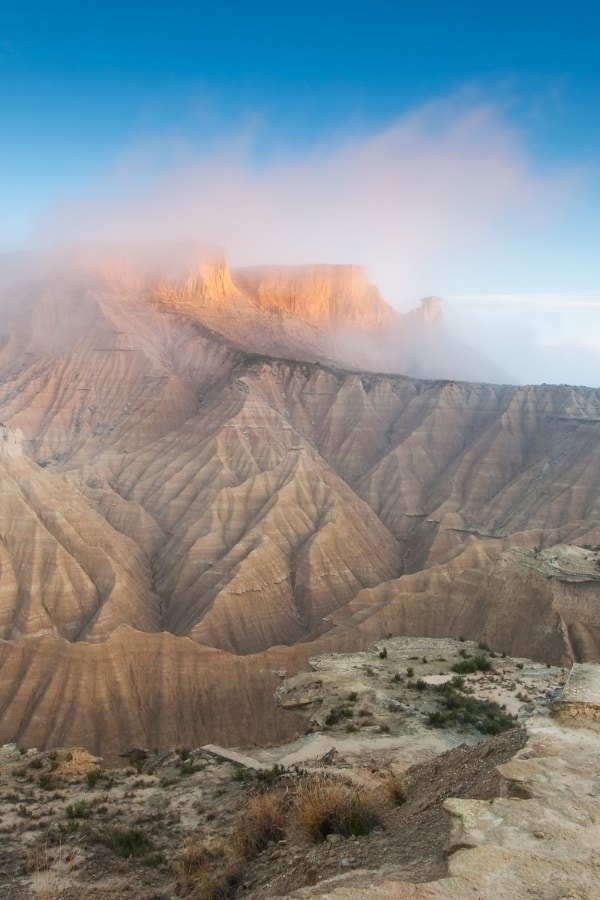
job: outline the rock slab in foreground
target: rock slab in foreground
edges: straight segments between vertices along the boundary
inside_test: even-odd
[[[600,666],[592,663],[573,664],[566,684],[561,696],[552,704],[552,714],[555,719],[572,727],[580,727],[600,731]]]

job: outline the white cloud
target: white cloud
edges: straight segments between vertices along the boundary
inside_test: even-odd
[[[214,139],[204,153],[183,140],[156,140],[131,148],[93,190],[53,206],[37,227],[36,238],[58,241],[195,242],[206,247],[222,246],[232,265],[351,262],[363,264],[389,301],[401,309],[413,308],[421,295],[453,293],[445,307],[451,328],[522,381],[598,383],[597,352],[600,293],[490,293],[532,283],[551,286],[569,270],[581,285],[582,268],[572,250],[579,245],[577,229],[569,227],[582,185],[582,173],[571,170],[540,173],[524,148],[521,137],[492,105],[461,107],[458,100],[431,103],[376,134],[352,134],[312,149],[294,149],[261,158],[255,125],[215,147]],[[568,245],[561,242],[562,229],[568,233]]]
[[[419,295],[445,292],[450,273],[465,270],[492,250],[501,256],[518,233],[527,228],[542,231],[574,189],[577,180],[571,172],[542,177],[536,173],[517,136],[491,105],[458,110],[456,102],[434,102],[378,133],[355,135],[309,150],[290,151],[257,162],[256,147],[248,133],[202,155],[182,141],[156,141],[133,148],[90,194],[67,200],[50,210],[36,231],[38,239],[50,234],[57,240],[165,241],[196,240],[202,244],[223,246],[233,264],[333,262],[362,262],[391,302],[408,309]]]

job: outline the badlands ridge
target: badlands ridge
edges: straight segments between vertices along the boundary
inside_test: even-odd
[[[361,650],[386,634],[475,639],[507,653],[557,665],[600,658],[600,392],[590,388],[506,385],[502,373],[448,334],[435,297],[405,317],[393,311],[357,266],[231,270],[220,260],[185,268],[109,257],[40,265],[27,258],[5,259],[0,280],[0,468],[2,480],[0,519],[0,741],[42,747],[82,745],[109,758],[127,747],[254,743],[292,738],[307,726],[299,715],[272,704],[282,674],[294,675],[316,653]]]

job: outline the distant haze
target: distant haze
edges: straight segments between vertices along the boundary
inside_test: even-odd
[[[502,365],[520,384],[563,383],[600,387],[600,291],[572,294],[450,296],[445,300],[444,309],[449,328],[466,342],[474,345],[493,361]]]
[[[375,133],[348,134],[310,149],[258,155],[255,135],[244,134],[202,152],[180,141],[147,142],[131,148],[90,190],[54,204],[39,220],[31,235],[34,245],[71,241],[145,243],[190,241],[223,249],[231,266],[264,264],[355,263],[363,265],[390,304],[406,312],[423,296],[434,294],[453,298],[444,307],[451,331],[479,349],[518,380],[598,384],[593,349],[600,340],[600,311],[597,303],[583,307],[574,300],[573,290],[596,287],[584,272],[567,282],[561,268],[560,232],[579,201],[584,180],[581,172],[566,168],[540,173],[526,152],[522,138],[492,105],[468,106],[456,99],[431,103]],[[540,291],[556,294],[552,303],[539,298]],[[510,303],[499,296],[503,291],[511,295]]]

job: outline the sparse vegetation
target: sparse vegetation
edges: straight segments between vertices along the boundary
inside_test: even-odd
[[[428,716],[428,724],[437,728],[443,728],[457,725],[464,726],[471,726],[481,733],[493,735],[498,734],[514,726],[516,721],[514,717],[508,714],[495,702],[481,700],[459,693],[452,684],[448,683],[437,686],[436,691],[439,698],[438,703],[442,708],[430,712]]]
[[[38,778],[38,784],[42,789],[47,791],[55,789],[57,783],[55,778],[49,773],[42,773]]]
[[[461,674],[469,674],[478,671],[489,671],[492,667],[491,661],[487,655],[483,654],[477,654],[477,655],[466,658],[452,666],[452,671]]]
[[[89,770],[85,775],[85,779],[88,790],[93,789],[96,785],[101,774],[99,769],[95,769],[93,770]]]
[[[147,834],[143,829],[138,827],[126,828],[115,826],[105,832],[102,836],[104,843],[118,856],[123,858],[140,857],[145,855],[153,849],[152,844]]]
[[[186,758],[181,762],[180,767],[180,775],[185,776],[191,775],[195,770],[194,762],[192,758]]]
[[[230,842],[220,837],[208,840],[188,841],[175,862],[174,868],[178,893],[184,896],[191,896],[205,900],[226,900],[234,895],[235,889],[240,882],[243,869],[242,861]]]
[[[334,706],[324,721],[327,726],[332,726],[344,719],[353,717],[353,711],[346,707],[335,707]]]
[[[255,776],[257,781],[263,785],[271,785],[279,781],[280,779],[288,774],[288,770],[282,765],[275,764],[269,769],[260,769],[256,771]]]
[[[271,790],[254,794],[250,797],[235,834],[235,841],[242,856],[249,858],[254,857],[264,849],[270,841],[280,840],[284,836],[285,818],[285,806],[283,796]]]
[[[67,819],[76,819],[87,818],[92,814],[88,803],[84,800],[80,800],[67,806],[65,812]]]
[[[407,790],[404,778],[396,774],[392,774],[386,781],[386,786],[391,799],[395,805],[401,805],[405,803],[407,799]]]
[[[383,648],[379,653],[379,658],[383,660],[387,658],[388,654],[387,648],[383,646]]]
[[[311,776],[298,787],[294,805],[298,820],[314,841],[323,841],[330,834],[339,834],[345,837],[367,835],[380,821],[380,813],[373,797],[364,790],[354,786],[350,787],[336,780],[321,776]]]
[[[384,735],[415,731],[430,747],[453,746],[459,733],[491,735],[514,725],[503,707],[475,699],[495,686],[506,692],[516,664],[512,660],[508,668],[497,662],[493,673],[479,678],[450,671],[455,662],[477,665],[477,656],[456,657],[457,645],[445,644],[442,653],[424,642],[414,647],[421,652],[413,663],[407,653],[396,662],[396,647],[387,646],[395,664],[377,669],[378,680],[366,678],[365,663],[376,657],[372,649],[360,663],[342,667],[339,681],[306,675],[320,699],[323,719],[332,712],[337,731],[374,739],[365,762],[355,741],[349,740],[313,763],[319,770],[308,773],[271,764],[276,757],[272,750],[250,754],[272,768],[237,766],[224,758],[219,761],[194,750],[160,751],[146,760],[144,773],[154,767],[157,777],[136,776],[132,771],[101,769],[97,760],[80,749],[73,751],[72,765],[63,766],[67,753],[29,752],[22,760],[12,747],[3,749],[9,766],[2,766],[2,792],[13,820],[4,824],[5,836],[11,827],[17,837],[9,839],[12,873],[29,852],[51,853],[49,871],[59,870],[53,861],[58,847],[76,853],[77,867],[66,893],[92,877],[99,890],[124,889],[132,878],[140,896],[172,895],[193,898],[233,898],[299,891],[307,882],[339,874],[340,862],[347,856],[351,865],[389,865],[408,840],[417,859],[419,838],[409,834],[412,819],[450,795],[447,788],[469,791],[476,782],[471,765],[481,773],[481,792],[496,790],[493,763],[498,760],[495,744],[473,744],[405,772],[405,751],[398,753]],[[558,670],[534,669],[524,659],[528,677],[521,677],[509,696],[545,703],[538,682],[554,686],[561,679]],[[345,767],[371,780],[375,790],[364,789],[344,779]],[[60,793],[39,791],[39,776],[60,781]],[[519,745],[516,728],[497,743],[504,750]],[[381,823],[370,839],[347,842],[344,838],[366,834]],[[448,729],[447,735],[422,732],[427,721],[430,728]],[[42,770],[28,766],[33,758],[42,758]],[[471,653],[491,657],[470,642]],[[414,666],[412,680],[405,677],[405,666]],[[427,668],[421,666],[424,651],[431,662]],[[180,778],[181,766],[190,778]],[[21,851],[20,834],[27,836]],[[14,775],[21,765],[23,778]],[[58,759],[57,772],[49,770]]]

